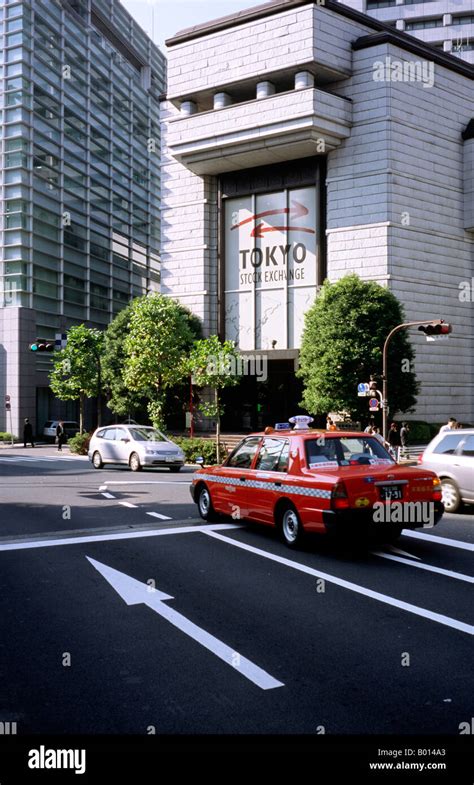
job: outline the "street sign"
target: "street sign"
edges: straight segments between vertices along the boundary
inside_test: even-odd
[[[443,335],[426,335],[426,341],[432,342],[437,341],[444,341],[449,340],[449,335],[445,335],[441,334]]]
[[[364,393],[364,394],[369,391],[369,384],[367,383],[359,383],[357,389],[358,393]]]
[[[370,398],[369,403],[369,410],[372,411],[378,411],[379,409],[379,402],[377,398]]]

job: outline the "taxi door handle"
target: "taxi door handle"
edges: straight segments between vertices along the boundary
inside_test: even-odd
[[[280,481],[276,481],[275,484],[275,486],[280,487],[282,486],[282,483]]]
[[[246,482],[246,477],[241,477],[239,478],[241,482]]]

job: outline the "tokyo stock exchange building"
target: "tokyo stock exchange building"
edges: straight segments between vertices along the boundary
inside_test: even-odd
[[[178,299],[203,319],[205,331],[234,340],[246,358],[263,355],[268,359],[268,381],[259,383],[255,377],[246,378],[229,398],[225,426],[236,428],[259,425],[256,402],[265,422],[294,414],[301,392],[295,375],[305,314],[326,277],[332,282],[351,271],[389,287],[404,305],[407,319],[443,318],[455,328],[448,342],[427,343],[420,334],[410,333],[416,352],[416,371],[422,386],[414,418],[437,422],[452,414],[465,423],[474,420],[474,67],[337,2],[314,3],[301,0],[276,0],[181,32],[169,41],[168,93],[163,101],[162,220],[162,291]]]

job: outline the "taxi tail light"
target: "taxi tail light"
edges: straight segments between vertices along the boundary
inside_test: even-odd
[[[333,488],[331,496],[331,505],[333,509],[347,509],[349,506],[349,500],[347,490],[345,485],[343,481],[338,481]]]
[[[417,463],[420,464],[423,462],[423,457],[424,453],[420,453],[417,459]]]
[[[433,501],[441,501],[442,499],[442,489],[441,482],[438,477],[437,477],[433,479],[432,498]]]

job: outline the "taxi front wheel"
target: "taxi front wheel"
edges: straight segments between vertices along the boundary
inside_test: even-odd
[[[304,536],[304,530],[297,512],[294,508],[289,506],[280,513],[280,528],[282,536],[286,544],[290,547],[296,547],[301,544]]]
[[[208,522],[212,522],[217,520],[218,516],[214,509],[208,488],[204,485],[202,485],[199,490],[197,496],[197,502],[199,513],[202,519]]]

